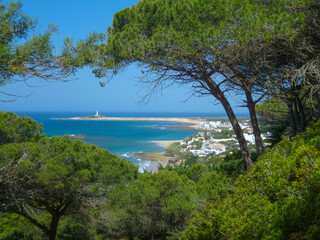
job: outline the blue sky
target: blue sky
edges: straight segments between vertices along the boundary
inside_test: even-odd
[[[89,69],[84,69],[78,72],[73,81],[61,83],[60,82],[45,84],[34,83],[40,87],[26,87],[25,84],[16,84],[10,85],[0,88],[0,91],[28,97],[20,98],[13,102],[5,103],[0,103],[0,110],[7,111],[91,111],[95,112],[97,110],[105,112],[214,112],[218,113],[224,111],[221,105],[216,105],[213,97],[192,98],[186,102],[185,101],[191,94],[191,90],[187,87],[179,87],[175,86],[154,97],[148,104],[139,104],[140,99],[146,92],[138,85],[137,80],[141,75],[140,71],[137,67],[133,66],[114,78],[102,89],[97,80]],[[39,32],[44,31],[50,23],[55,23],[59,28],[60,34],[54,35],[52,39],[59,52],[65,37],[70,37],[76,40],[84,39],[91,31],[104,32],[111,24],[114,13],[126,7],[130,7],[138,2],[137,0],[48,0],[23,0],[23,10],[30,16],[38,19],[39,25]],[[235,112],[245,112],[244,108],[238,108]],[[242,104],[232,100],[234,106]]]

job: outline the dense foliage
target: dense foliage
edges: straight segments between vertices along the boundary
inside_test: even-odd
[[[106,208],[108,213],[112,212],[114,215],[112,219],[108,216],[104,218],[105,229],[106,230],[105,236],[113,239],[127,236],[132,239],[137,236],[140,239],[164,239],[176,232],[184,230],[188,219],[191,213],[197,208],[199,203],[195,183],[186,176],[180,176],[176,173],[171,171],[161,171],[157,173],[152,174],[146,173],[140,176],[138,180],[122,188],[116,188],[107,195]]]
[[[0,144],[11,143],[17,143],[29,141],[33,142],[38,140],[41,136],[42,130],[42,124],[39,124],[35,121],[30,118],[26,117],[20,117],[11,112],[5,112],[0,111]]]

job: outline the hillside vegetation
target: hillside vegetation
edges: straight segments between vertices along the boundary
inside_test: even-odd
[[[41,133],[41,127],[29,118],[21,118],[11,113],[0,113],[1,124],[5,126],[8,119],[15,119],[14,123],[10,122],[10,131],[1,131],[2,139],[12,139],[0,145],[1,190],[0,195],[1,211],[0,226],[0,239],[79,239],[270,239],[316,239],[320,234],[319,222],[320,196],[320,122],[312,124],[305,132],[293,139],[285,139],[270,149],[256,161],[254,167],[246,171],[240,154],[236,153],[222,158],[212,156],[205,161],[200,163],[192,158],[186,158],[180,165],[162,168],[156,173],[137,173],[137,168],[130,163],[111,154],[107,151],[66,137],[58,137],[48,138]],[[37,137],[30,136],[26,139],[5,137],[15,128],[33,132]]]
[[[286,139],[281,142],[264,154],[250,171],[238,177],[231,192],[221,200],[214,192],[212,198],[203,209],[194,215],[187,229],[183,235],[182,239],[317,239],[320,235],[319,211],[320,203],[320,122],[314,124],[304,133],[292,140]]]

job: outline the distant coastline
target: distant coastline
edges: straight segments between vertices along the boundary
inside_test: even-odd
[[[181,125],[174,125],[168,124],[168,127],[177,129],[181,130],[202,131],[206,131],[207,127],[201,125],[209,125],[210,121],[215,121],[220,124],[225,125],[228,121],[228,117],[161,117],[152,117],[154,116],[147,117],[143,116],[135,117],[122,117],[114,116],[108,117],[101,115],[97,111],[95,115],[89,115],[81,117],[55,118],[51,118],[56,120],[91,121],[124,121],[139,121],[170,122],[181,123]],[[166,155],[164,149],[170,146],[170,144],[177,142],[179,143],[183,141],[182,138],[175,138],[178,140],[158,140],[148,141],[162,147],[163,150],[161,150],[149,152],[150,151],[142,152],[130,152],[120,155],[120,157],[127,155],[127,160],[130,154],[136,158],[141,166],[141,162],[146,165],[142,168],[148,171],[154,172],[158,170],[158,165],[166,166],[168,164],[172,163],[176,163],[176,159],[172,157]],[[247,119],[243,115],[242,119]],[[150,123],[141,123],[147,125]]]
[[[214,118],[223,121],[227,118],[218,114],[214,116],[207,114],[190,113],[186,114],[162,113],[138,113],[84,112],[33,112],[29,114],[37,121],[45,126],[44,131],[48,136],[58,136],[69,135],[71,138],[81,140],[89,144],[94,144],[130,161],[138,166],[141,172],[145,169],[148,171],[155,171],[159,163],[163,165],[170,160],[163,152],[168,145],[173,141],[175,142],[186,138],[201,130],[189,126],[199,126],[198,122],[207,121]],[[25,117],[25,112],[20,114]],[[60,120],[52,120],[54,119],[62,119]]]

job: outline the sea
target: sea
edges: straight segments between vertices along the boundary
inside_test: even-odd
[[[165,150],[165,148],[150,141],[171,140],[180,140],[192,135],[199,131],[185,130],[181,129],[182,123],[178,123],[163,121],[113,121],[59,120],[56,118],[63,118],[80,117],[94,115],[96,112],[15,112],[21,116],[26,116],[30,117],[38,122],[43,124],[43,131],[48,137],[55,136],[60,136],[76,134],[82,134],[85,138],[81,140],[89,144],[94,144],[130,161],[139,167],[140,172],[150,169],[150,164],[154,164],[150,160],[139,157],[136,153],[147,152],[160,152]],[[158,113],[154,112],[150,113],[136,112],[127,113],[115,112],[99,112],[99,114],[108,117],[225,117],[225,113]]]

